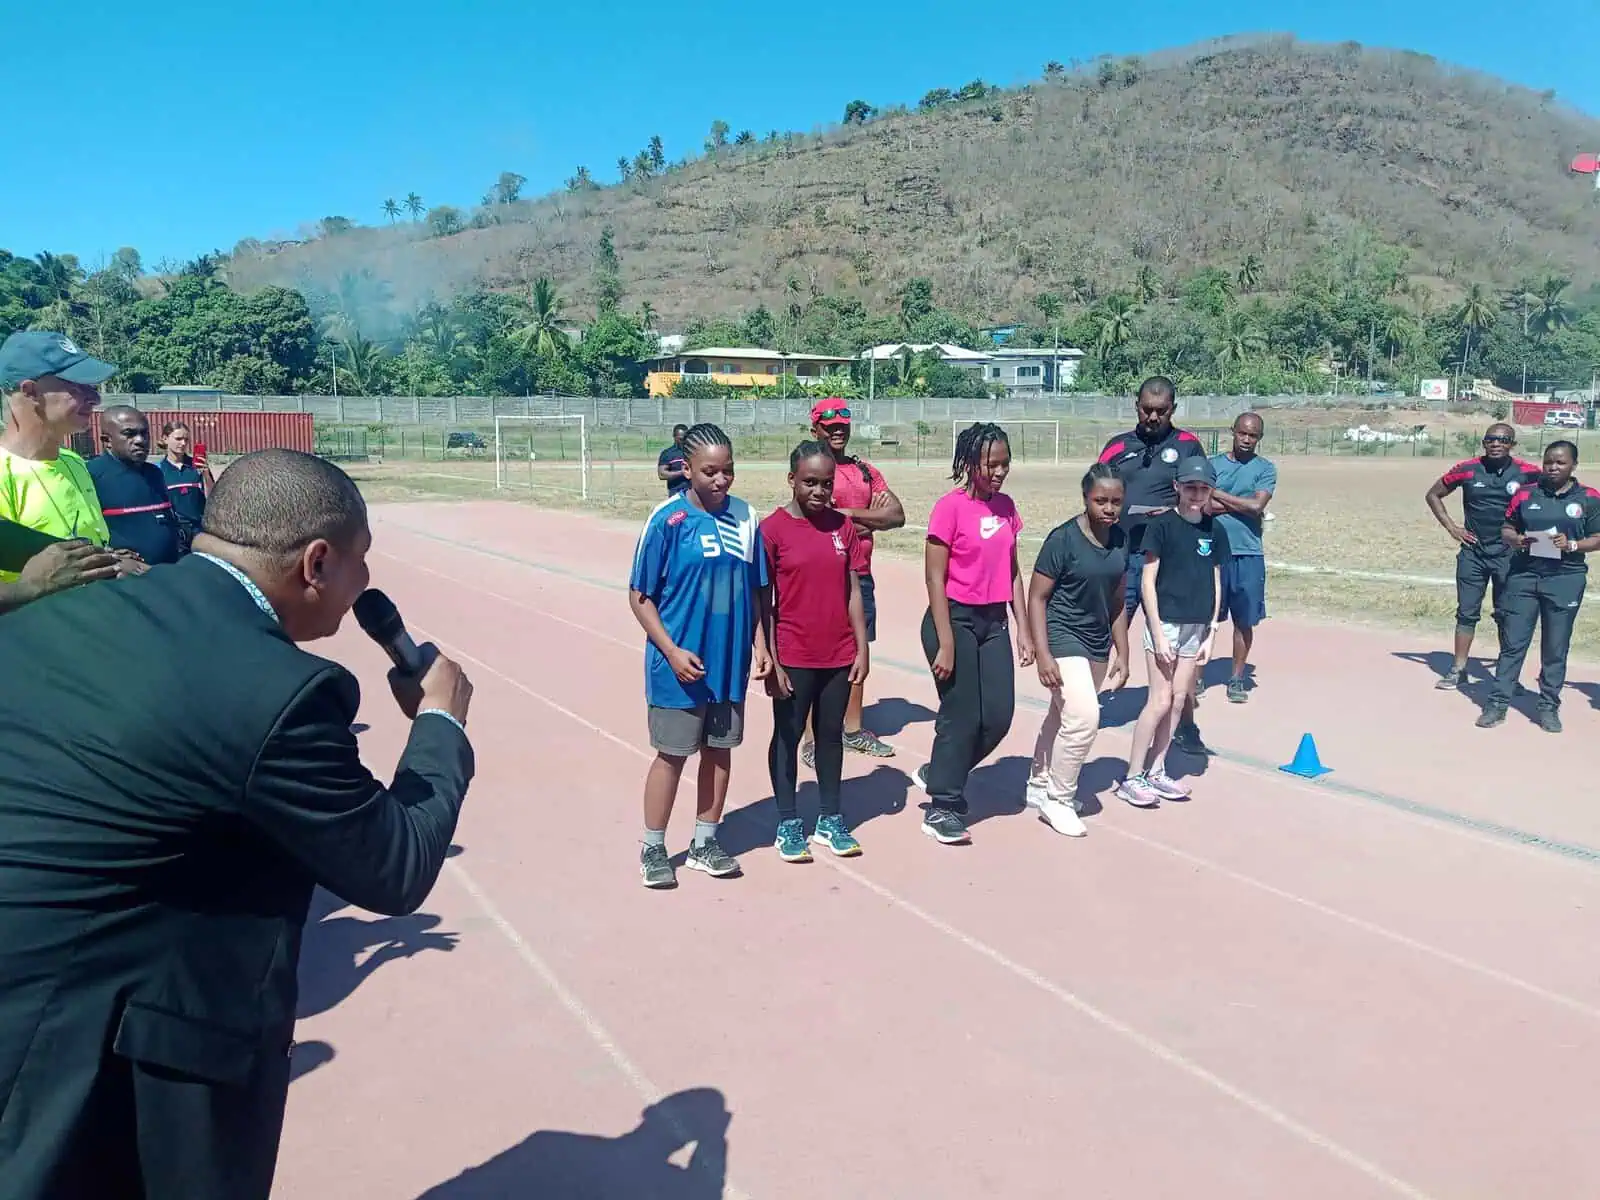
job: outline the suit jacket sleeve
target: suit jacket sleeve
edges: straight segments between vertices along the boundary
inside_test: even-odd
[[[363,909],[386,916],[414,912],[430,893],[443,864],[474,769],[474,754],[466,735],[443,715],[427,714],[416,718],[391,786],[387,789],[362,764],[352,726],[360,696],[355,680],[341,668],[331,667],[311,680],[287,706],[259,752],[245,789],[245,814],[310,871],[321,886]]]

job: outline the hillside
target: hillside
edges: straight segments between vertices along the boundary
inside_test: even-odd
[[[593,304],[592,255],[603,226],[612,226],[628,305],[653,305],[662,329],[677,329],[692,317],[787,304],[796,290],[860,296],[880,309],[911,276],[930,277],[940,303],[982,320],[1027,317],[1041,291],[1086,299],[1129,284],[1145,265],[1169,283],[1197,266],[1260,260],[1264,291],[1282,286],[1301,262],[1358,227],[1410,249],[1412,274],[1439,300],[1473,281],[1504,288],[1538,272],[1560,273],[1584,289],[1600,281],[1600,203],[1590,181],[1566,170],[1575,153],[1600,150],[1600,123],[1535,93],[1412,54],[1264,38],[1089,66],[1024,88],[923,112],[899,112],[811,136],[723,149],[647,180],[479,209],[477,229],[431,238],[424,223],[355,229],[270,253],[237,253],[228,270],[236,288],[278,283],[333,292],[362,274],[363,324],[479,282],[513,288],[549,273],[581,312]],[[594,172],[615,156],[596,146]]]

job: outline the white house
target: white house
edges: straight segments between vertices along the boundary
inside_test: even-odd
[[[988,355],[988,360],[982,368],[984,382],[1003,386],[1008,395],[1048,394],[1074,387],[1083,351],[1072,347],[1014,347],[1008,345],[995,347]]]
[[[936,351],[940,360],[952,366],[977,369],[988,363],[992,357],[990,353],[970,350],[957,345],[944,343],[934,344],[914,344],[901,343],[878,345],[862,351],[859,357],[863,360],[872,360],[879,363],[899,358],[908,351],[917,356],[929,351]]]

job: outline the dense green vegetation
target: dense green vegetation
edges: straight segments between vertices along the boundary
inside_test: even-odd
[[[594,252],[592,274],[599,312],[576,335],[557,285],[541,276],[525,294],[472,290],[445,304],[428,304],[387,339],[370,339],[360,327],[360,281],[329,296],[269,286],[243,296],[226,285],[227,256],[205,256],[159,279],[144,273],[137,251],[123,249],[102,269],[88,273],[71,256],[46,254],[26,260],[0,250],[0,335],[19,328],[58,328],[122,367],[117,388],[145,392],[163,384],[205,384],[240,393],[330,392],[334,389],[353,394],[643,394],[643,360],[653,354],[655,317],[648,299],[627,310],[617,251],[605,233]],[[1326,251],[1298,272],[1283,292],[1262,292],[1260,261],[1210,267],[1170,280],[1147,266],[1128,287],[1108,291],[1081,280],[1067,293],[1042,293],[1033,301],[1034,319],[1014,334],[1011,344],[1083,348],[1079,389],[1125,395],[1150,371],[1170,373],[1187,393],[1267,393],[1331,391],[1334,379],[1387,382],[1409,393],[1423,377],[1487,378],[1512,391],[1587,387],[1600,364],[1600,310],[1592,295],[1573,299],[1567,279],[1543,276],[1501,294],[1474,283],[1457,302],[1438,303],[1410,278],[1406,251],[1360,235]],[[902,288],[894,312],[873,312],[858,298],[790,288],[787,305],[698,318],[686,328],[687,347],[730,345],[843,355],[886,342],[987,344],[978,315],[939,305],[928,279],[914,278]],[[984,386],[969,372],[909,354],[879,365],[875,385],[882,395],[972,395]],[[824,382],[830,392],[860,395],[868,381],[862,370]],[[692,380],[684,388],[714,394],[715,383]]]

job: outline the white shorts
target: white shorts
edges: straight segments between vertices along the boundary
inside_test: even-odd
[[[1208,627],[1205,623],[1193,623],[1175,624],[1162,622],[1162,630],[1168,644],[1175,652],[1179,658],[1197,658],[1205,640]],[[1148,652],[1155,652],[1149,628],[1147,624],[1143,637],[1143,647]]]

